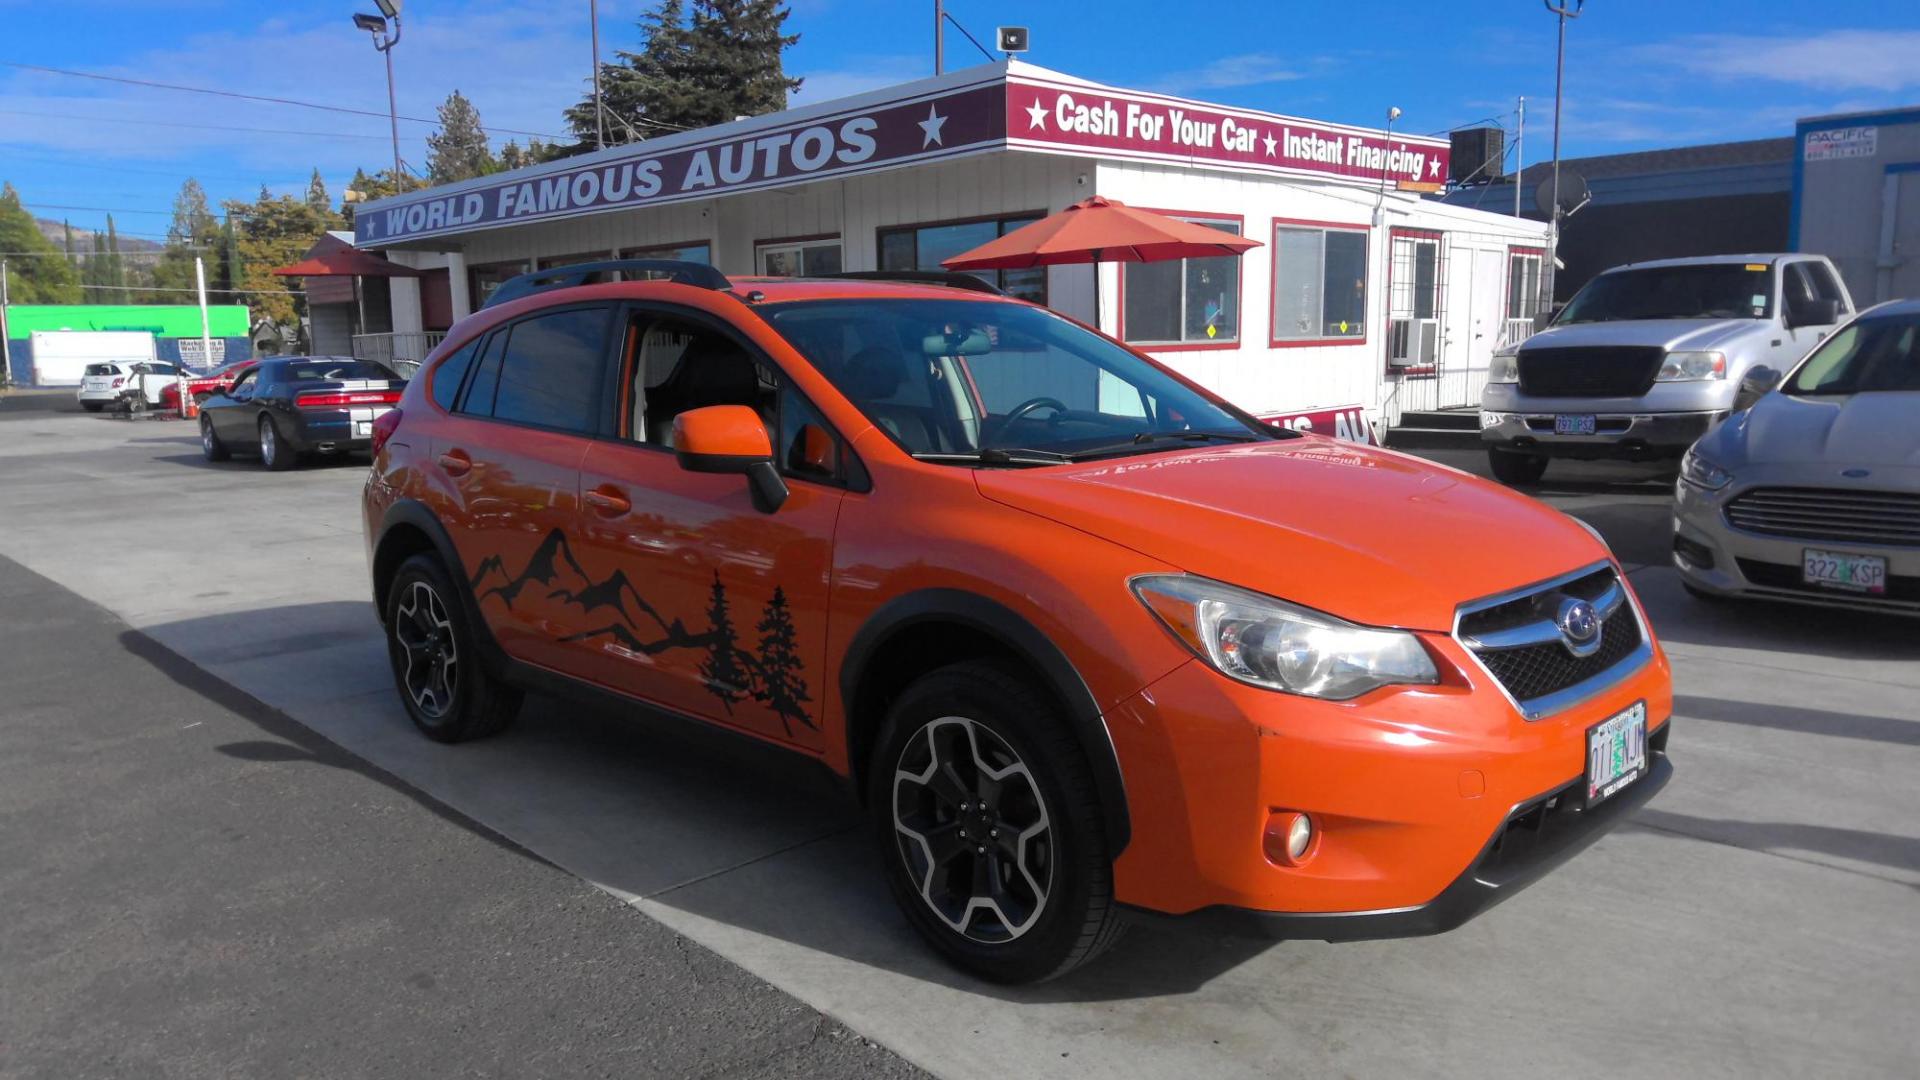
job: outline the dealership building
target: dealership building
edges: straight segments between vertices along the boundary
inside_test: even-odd
[[[1325,123],[1104,86],[1012,60],[368,203],[355,214],[353,244],[419,273],[389,280],[390,335],[365,347],[416,357],[509,277],[528,271],[609,258],[670,258],[706,262],[735,277],[939,268],[941,261],[1094,194],[1260,240],[1244,257],[1098,266],[1079,265],[982,274],[1006,291],[1097,325],[1268,419],[1361,439],[1409,409],[1475,404],[1494,347],[1524,330],[1539,303],[1546,225],[1424,198],[1448,179],[1447,141]]]
[[[1792,250],[1823,253],[1835,261],[1854,300],[1861,305],[1893,299],[1920,296],[1920,107],[1804,118],[1796,123],[1790,230]]]

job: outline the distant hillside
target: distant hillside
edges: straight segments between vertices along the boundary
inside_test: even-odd
[[[118,240],[120,249],[123,254],[138,252],[161,251],[165,244],[151,240],[120,234]],[[64,245],[65,227],[61,221],[36,218],[35,222],[43,235],[58,248]],[[94,231],[76,227],[72,229],[76,253],[87,254],[92,252]]]

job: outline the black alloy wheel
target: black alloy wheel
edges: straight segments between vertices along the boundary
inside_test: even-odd
[[[389,656],[398,692],[412,721],[422,733],[439,742],[458,742],[489,735],[507,726],[518,712],[523,695],[487,671],[453,584],[436,556],[423,553],[410,558],[397,570],[386,599],[386,626]]]
[[[262,463],[270,471],[284,471],[292,467],[296,459],[296,452],[288,446],[271,417],[263,414],[259,421],[259,444]]]
[[[200,439],[204,458],[210,462],[220,462],[228,460],[230,456],[230,450],[219,437],[213,426],[211,418],[202,412],[200,419]]]

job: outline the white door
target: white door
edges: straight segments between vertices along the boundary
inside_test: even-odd
[[[1907,170],[1887,173],[1884,182],[1879,266],[1873,302],[1920,295],[1920,171]],[[1855,304],[1860,307],[1868,306],[1859,296],[1854,296]]]
[[[1473,248],[1469,253],[1456,249],[1455,274],[1445,299],[1443,355],[1438,392],[1440,408],[1461,407],[1476,404],[1485,381],[1491,354],[1501,330],[1501,311],[1504,301],[1504,252]]]

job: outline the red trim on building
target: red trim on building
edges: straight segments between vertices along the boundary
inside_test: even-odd
[[[1371,240],[1372,225],[1305,219],[1275,217],[1271,219],[1269,242],[1271,249],[1268,307],[1269,323],[1268,347],[1275,349],[1338,346],[1363,346],[1369,342],[1369,335],[1365,332],[1366,315],[1363,309],[1361,322],[1362,334],[1358,337],[1346,337],[1303,339],[1277,339],[1273,334],[1276,311],[1273,294],[1278,279],[1279,231],[1283,226],[1294,226],[1361,233],[1366,239],[1366,248],[1363,254],[1363,266],[1370,272]]]
[[[1125,328],[1126,267],[1135,264],[1120,262],[1112,264],[1119,268],[1115,292],[1116,312],[1116,336],[1124,343],[1145,352],[1213,351],[1238,350],[1246,338],[1245,273],[1239,273],[1236,284],[1236,310],[1238,329],[1234,339],[1227,341],[1215,341],[1160,343],[1131,342],[1127,340]],[[1240,227],[1240,236],[1245,237],[1245,216],[1240,214],[1147,207],[1135,208],[1190,221],[1232,221]],[[1096,273],[1105,264],[1094,264]]]

